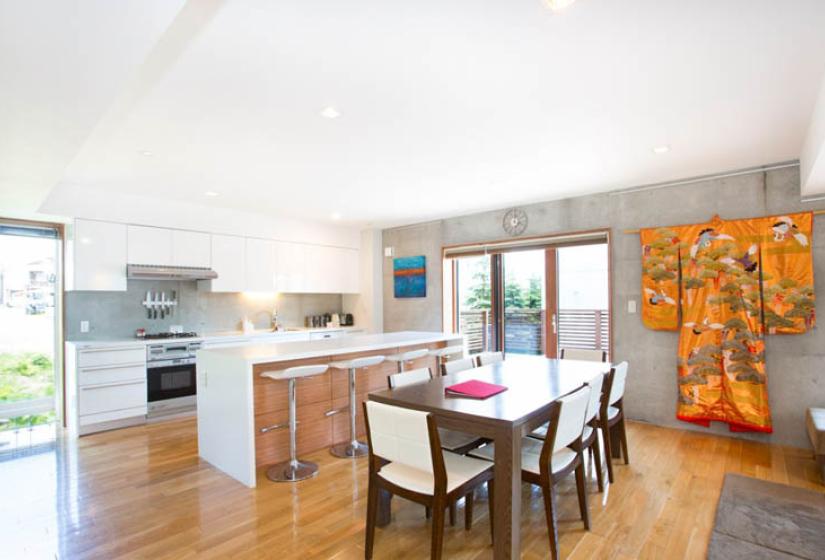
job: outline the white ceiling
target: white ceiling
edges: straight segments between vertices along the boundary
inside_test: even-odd
[[[552,13],[541,0],[421,0],[417,2],[314,0],[235,0],[188,3],[179,14],[177,4],[163,0],[130,2],[141,9],[120,13],[111,2],[78,2],[84,17],[52,19],[47,30],[29,3],[0,0],[0,77],[26,72],[36,62],[38,77],[1,94],[0,123],[0,185],[36,189],[73,185],[261,212],[327,219],[337,211],[346,223],[390,225],[798,159],[825,66],[825,3],[820,0],[580,0],[562,13]],[[342,115],[333,121],[319,116],[326,106],[334,106]],[[655,155],[653,146],[671,145],[669,154]],[[50,111],[45,123],[37,119],[44,105]]]

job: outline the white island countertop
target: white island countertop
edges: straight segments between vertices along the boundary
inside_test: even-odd
[[[370,352],[396,348],[400,346],[424,345],[439,342],[461,342],[464,338],[459,334],[429,332],[403,331],[392,333],[354,335],[339,338],[309,341],[261,343],[253,343],[224,348],[201,349],[198,353],[199,357],[203,354],[217,354],[227,359],[234,359],[242,361],[248,365],[304,359],[361,352]]]

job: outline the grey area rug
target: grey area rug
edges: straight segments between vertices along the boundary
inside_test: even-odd
[[[825,559],[825,494],[818,492],[760,480],[735,474],[727,474],[717,508],[715,523],[708,551],[708,558],[712,560],[811,559]]]

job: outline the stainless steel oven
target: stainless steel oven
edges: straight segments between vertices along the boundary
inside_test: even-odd
[[[188,411],[196,409],[196,352],[201,346],[200,342],[178,341],[158,344],[151,344],[147,346],[148,415],[151,417]]]

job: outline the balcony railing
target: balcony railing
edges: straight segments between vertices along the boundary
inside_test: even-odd
[[[559,311],[558,324],[558,343],[560,348],[575,348],[609,350],[609,310],[594,310],[564,309]],[[540,355],[545,353],[545,311],[536,309],[512,308],[505,310],[505,347],[507,352]],[[493,329],[490,312],[485,310],[460,311],[459,320],[459,330],[466,337],[469,353],[475,353],[492,349]]]

